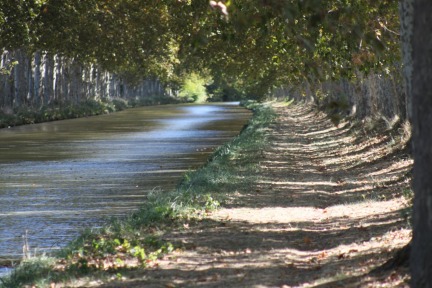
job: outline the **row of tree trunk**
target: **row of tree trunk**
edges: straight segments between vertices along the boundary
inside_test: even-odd
[[[280,87],[274,91],[274,96],[278,98],[285,97],[293,98],[298,101],[310,101],[324,108],[330,105],[330,109],[341,110],[345,111],[338,111],[354,116],[359,119],[363,119],[367,117],[374,118],[380,117],[389,120],[397,118],[401,120],[407,119],[407,103],[401,73],[395,72],[388,74],[373,74],[365,75],[361,73],[357,74],[354,80],[342,79],[338,81],[316,82],[305,82],[301,85],[292,87]]]
[[[23,50],[1,51],[0,68],[0,109],[11,109],[22,106],[37,107],[53,103],[78,102],[90,99],[103,100],[115,98],[132,99],[151,97],[166,96],[166,90],[158,79],[147,79],[136,85],[129,84],[120,77],[102,69],[95,64],[83,65],[74,59],[48,53],[36,52],[30,55]]]

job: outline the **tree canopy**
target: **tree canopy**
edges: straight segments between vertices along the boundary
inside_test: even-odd
[[[205,71],[217,82],[229,87],[236,87],[260,97],[274,87],[286,82],[297,83],[309,78],[316,79],[336,79],[342,77],[352,77],[357,70],[367,72],[374,69],[386,69],[399,59],[398,14],[397,1],[343,0],[322,1],[318,0],[231,0],[223,2],[195,0],[120,0],[116,1],[100,0],[81,1],[77,0],[42,0],[20,1],[7,0],[0,8],[0,46],[7,49],[20,48],[58,53],[86,62],[97,62],[105,68],[133,79],[152,75],[168,82],[179,82],[179,76],[187,73]]]

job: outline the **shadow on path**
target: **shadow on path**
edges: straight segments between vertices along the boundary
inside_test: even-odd
[[[404,212],[409,205],[403,195],[409,190],[412,161],[404,152],[403,137],[382,131],[366,133],[346,123],[337,128],[322,114],[300,105],[289,107],[275,107],[280,118],[269,130],[271,145],[259,155],[260,171],[256,185],[234,194],[224,205],[222,209],[201,222],[192,223],[184,229],[165,234],[164,238],[185,248],[160,261],[158,268],[144,271],[125,271],[128,279],[119,286],[136,287],[293,287],[310,285],[316,287],[375,287],[405,287],[408,277],[406,271],[391,271],[386,274],[370,276],[369,271],[389,259],[396,249],[405,245],[411,238]],[[119,283],[112,283],[102,287],[118,287]]]

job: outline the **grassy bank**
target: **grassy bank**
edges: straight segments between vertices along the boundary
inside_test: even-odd
[[[137,100],[133,99],[129,100],[122,99],[100,100],[87,100],[77,103],[65,103],[55,102],[38,108],[27,106],[23,106],[13,109],[0,109],[0,128],[11,127],[22,125],[69,119],[99,115],[120,111],[129,108],[141,106],[145,106],[165,104],[177,103],[181,100],[166,96],[168,97],[149,97]]]
[[[267,144],[265,129],[273,120],[275,116],[271,109],[263,105],[249,102],[244,105],[254,111],[253,117],[248,124],[236,138],[217,149],[203,168],[187,173],[176,190],[169,193],[160,193],[156,191],[149,196],[140,210],[130,215],[125,219],[113,221],[105,227],[97,231],[87,231],[83,234],[55,257],[44,257],[24,261],[14,272],[11,276],[0,281],[0,287],[21,287],[26,284],[32,284],[38,287],[45,287],[54,282],[72,281],[76,278],[85,277],[96,279],[121,278],[123,271],[133,269],[141,269],[157,265],[157,259],[175,249],[182,249],[181,245],[169,243],[163,240],[164,233],[172,229],[180,229],[192,221],[198,221],[210,211],[215,209],[240,187],[247,187],[255,180],[250,172],[257,171],[260,152]]]

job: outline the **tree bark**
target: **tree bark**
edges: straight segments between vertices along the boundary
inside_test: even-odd
[[[412,46],[412,84],[411,88],[412,98],[412,109],[414,172],[413,187],[415,192],[413,214],[413,242],[410,262],[411,266],[412,282],[412,287],[432,287],[432,52],[432,26],[430,23],[430,18],[432,14],[432,6],[429,0],[414,0],[413,36],[411,40]]]
[[[32,69],[33,71],[33,104],[37,106],[38,107],[40,107],[41,103],[41,54],[38,50],[34,53],[33,62],[34,64]]]
[[[410,121],[412,120],[412,101],[411,90],[412,82],[411,84],[412,70],[412,44],[411,42],[413,30],[413,6],[414,0],[400,0],[399,6],[401,29],[401,44],[403,71],[404,85],[405,95],[406,113],[405,117]]]

